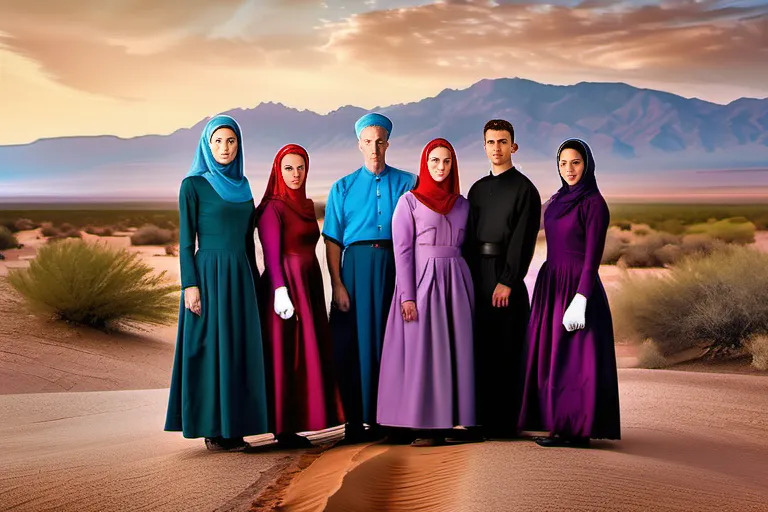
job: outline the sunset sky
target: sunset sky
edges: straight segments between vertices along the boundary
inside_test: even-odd
[[[36,1],[0,0],[0,144],[27,143],[43,137],[88,134],[113,134],[125,137],[150,133],[166,134],[220,111],[271,101],[323,113],[351,103],[365,108],[423,99],[447,88],[464,88],[483,78],[522,77],[551,84],[571,84],[583,81],[619,81],[725,104],[741,96],[768,97],[768,1],[673,1],[657,2],[600,0],[540,2],[469,0],[462,1],[374,0],[186,0],[182,2],[135,0],[76,0]]]

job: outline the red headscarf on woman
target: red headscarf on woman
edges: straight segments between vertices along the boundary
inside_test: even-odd
[[[419,177],[416,186],[412,191],[415,197],[426,206],[436,212],[446,216],[451,211],[456,200],[460,196],[459,170],[455,151],[451,144],[445,139],[437,138],[428,143],[424,148],[421,156]],[[443,182],[436,182],[429,173],[428,160],[430,152],[438,147],[445,147],[450,151],[451,159],[451,172]]]
[[[257,209],[257,216],[260,217],[269,200],[277,200],[281,201],[298,213],[301,217],[311,220],[316,220],[313,201],[306,196],[306,185],[309,169],[309,157],[307,152],[302,146],[295,144],[288,144],[279,150],[274,159],[271,174],[263,198]],[[289,154],[295,154],[300,156],[304,159],[305,171],[304,181],[299,189],[295,190],[288,187],[283,179],[281,166],[283,158]]]

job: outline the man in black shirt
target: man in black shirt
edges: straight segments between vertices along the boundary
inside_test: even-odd
[[[531,181],[513,166],[512,155],[519,147],[514,141],[514,127],[506,120],[491,120],[484,126],[484,140],[485,150],[491,164],[491,172],[473,185],[467,194],[471,209],[464,252],[472,273],[476,291],[475,344],[477,415],[484,436],[490,438],[509,438],[517,435],[517,423],[522,395],[523,351],[530,312],[529,294],[524,280],[533,256],[540,224],[541,202],[540,195]]]

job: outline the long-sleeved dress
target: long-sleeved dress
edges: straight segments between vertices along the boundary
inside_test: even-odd
[[[378,393],[378,422],[383,425],[426,429],[441,429],[475,425],[473,329],[474,288],[468,267],[460,252],[465,236],[469,205],[466,199],[458,197],[451,211],[444,216],[428,208],[409,191],[400,199],[394,212],[392,229],[396,270],[396,286],[388,318],[384,341]],[[414,321],[404,322],[401,312],[401,302],[415,299],[418,318]]]
[[[182,180],[179,200],[180,216],[180,239],[179,246],[182,290],[194,286],[199,288],[201,300],[201,316],[196,315],[184,307],[184,297],[182,291],[176,347],[165,430],[183,432],[184,437],[216,437],[235,438],[267,432],[267,408],[262,341],[256,290],[258,271],[255,263],[254,222],[255,207],[252,200],[236,203],[224,201],[203,176],[193,176]],[[196,239],[199,247],[195,253]]]
[[[519,415],[524,370],[523,351],[530,310],[528,290],[524,281],[533,256],[540,224],[541,199],[538,191],[527,177],[513,167],[502,174],[484,176],[472,186],[468,194],[471,209],[465,253],[471,269],[476,291],[475,346],[477,384],[477,407],[478,421],[492,435],[511,435],[515,432]],[[492,294],[499,283],[511,287],[508,306],[499,308],[492,306]],[[498,249],[496,254],[480,254],[481,244],[491,244]]]
[[[602,196],[597,193],[590,195],[562,217],[556,218],[546,210],[544,216],[547,251],[547,260],[540,269],[533,294],[531,319],[527,344],[527,365],[523,404],[519,425],[521,429],[537,431],[541,430],[568,437],[620,439],[620,411],[612,319],[606,295],[598,274],[609,221],[609,210]],[[567,332],[562,323],[564,314],[577,292],[587,297],[584,329]]]
[[[259,234],[264,253],[265,271],[260,284],[261,300],[271,424],[274,433],[290,433],[318,430],[340,424],[343,420],[342,405],[333,369],[332,351],[321,270],[315,252],[320,233],[317,221],[310,221],[300,216],[282,201],[270,200],[258,222]],[[295,311],[291,318],[284,320],[274,312],[274,289],[286,286]]]

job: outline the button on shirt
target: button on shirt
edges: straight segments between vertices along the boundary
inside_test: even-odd
[[[345,248],[358,241],[377,240],[391,240],[391,224],[393,212],[399,198],[414,187],[417,178],[414,174],[388,166],[377,176],[364,166],[334,183],[328,197],[323,228],[323,237]]]

